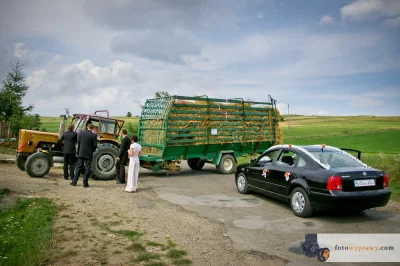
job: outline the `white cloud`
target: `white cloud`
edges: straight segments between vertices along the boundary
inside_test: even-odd
[[[336,21],[331,17],[332,16],[326,15],[325,16],[321,18],[319,23],[322,25],[327,25],[332,24]]]
[[[39,71],[34,71],[28,76],[26,80],[27,84],[29,87],[29,89],[35,91],[40,90],[41,86],[46,83],[49,79],[50,78],[48,72],[45,70],[37,70]]]
[[[374,19],[385,18],[389,24],[396,24],[397,19],[400,15],[400,1],[396,0],[357,0],[341,8],[341,17],[345,20],[361,21]],[[394,22],[391,21],[394,20]]]
[[[19,42],[14,44],[14,56],[20,59],[24,58],[29,52],[29,48],[26,44]]]

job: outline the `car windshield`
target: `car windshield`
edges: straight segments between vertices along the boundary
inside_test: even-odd
[[[322,163],[328,165],[332,168],[345,167],[364,167],[364,166],[361,161],[347,153],[343,151],[326,151],[328,150],[323,151],[319,150],[320,151],[309,151],[312,155]]]

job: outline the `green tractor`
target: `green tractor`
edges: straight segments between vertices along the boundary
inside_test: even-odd
[[[110,118],[107,110],[95,111],[94,115],[88,114],[74,114],[71,123],[75,125],[75,130],[78,134],[83,130],[85,130],[87,122],[90,121],[94,124],[95,128],[94,132],[97,134],[98,144],[97,148],[93,155],[91,171],[91,177],[95,179],[108,180],[115,178],[116,174],[115,164],[119,151],[119,147],[118,136],[125,121]],[[29,176],[34,177],[42,177],[46,175],[54,164],[54,158],[63,156],[62,152],[63,144],[52,148],[53,144],[56,144],[59,138],[64,131],[65,119],[60,123],[60,131],[58,134],[38,131],[21,129],[19,132],[18,147],[16,157],[16,165],[21,171],[26,171]],[[106,113],[105,117],[98,114],[100,113]]]

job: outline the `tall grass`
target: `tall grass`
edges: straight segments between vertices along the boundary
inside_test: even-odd
[[[400,154],[393,155],[389,154],[380,153],[376,154],[370,154],[362,154],[362,161],[374,168],[384,170],[388,174],[389,180],[389,186],[392,192],[392,199],[400,199]]]
[[[38,198],[40,199],[23,199],[18,201],[12,208],[0,213],[0,265],[42,265],[46,261],[49,248],[49,241],[52,235],[53,220],[55,215],[56,209],[54,204],[48,199]]]

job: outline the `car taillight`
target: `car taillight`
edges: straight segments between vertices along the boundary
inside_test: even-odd
[[[388,175],[386,174],[384,174],[383,179],[383,187],[388,187],[389,186],[389,182]]]
[[[327,190],[342,190],[342,180],[340,176],[330,176],[328,179],[327,186]]]

